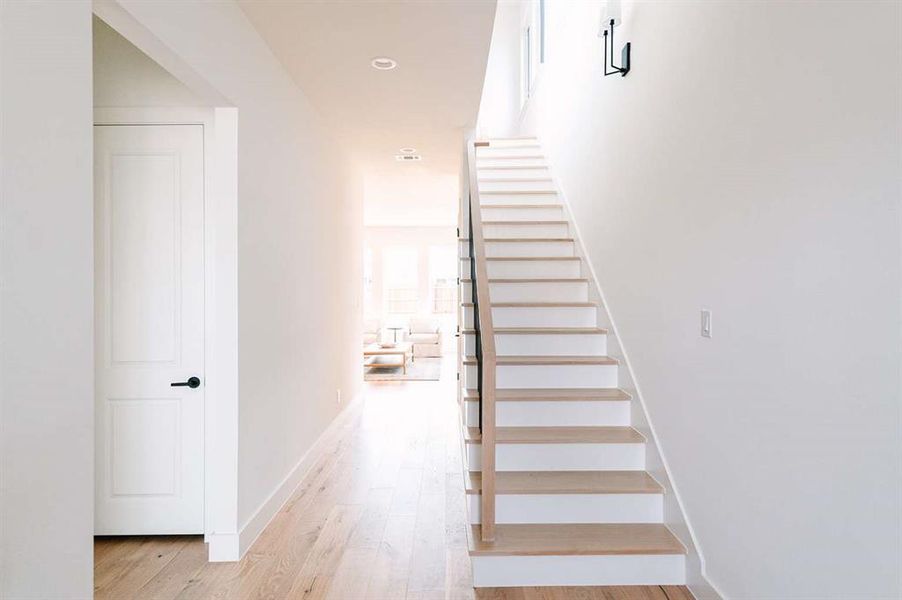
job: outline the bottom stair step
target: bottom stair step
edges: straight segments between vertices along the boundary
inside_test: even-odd
[[[512,525],[497,525],[495,540],[491,542],[482,542],[479,526],[471,526],[470,552],[471,556],[628,555],[673,554],[683,555],[687,550],[665,525],[659,524],[516,524]]]
[[[601,585],[679,585],[685,583],[685,548],[666,526],[659,524],[498,524],[494,543],[480,541],[480,526],[472,525],[469,535],[469,551],[472,562],[474,583],[476,587]]]

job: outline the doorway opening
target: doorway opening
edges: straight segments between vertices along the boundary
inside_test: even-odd
[[[364,381],[436,381],[450,377],[455,378],[453,358],[457,345],[457,283],[458,264],[455,226],[382,226],[365,226],[364,255]]]
[[[237,110],[218,106],[188,88],[104,20],[94,16],[95,324],[95,531],[97,546],[135,543],[131,536],[194,535],[209,543],[209,560],[238,560],[236,492],[237,470],[237,382],[234,378],[237,349],[236,233],[237,191],[235,187]]]

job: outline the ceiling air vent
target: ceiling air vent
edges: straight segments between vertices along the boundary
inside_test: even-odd
[[[421,160],[421,156],[414,154],[400,154],[395,156],[395,160],[401,162],[415,162]]]

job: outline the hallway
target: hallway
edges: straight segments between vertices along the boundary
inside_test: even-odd
[[[466,534],[466,516],[454,390],[454,363],[445,361],[442,382],[367,383],[365,401],[342,424],[340,435],[240,563],[206,563],[206,548],[199,537],[101,538],[95,544],[95,596],[98,600],[130,598],[181,599],[320,598],[324,599],[419,600],[490,598],[501,600],[544,600],[572,598],[591,600],[683,600],[691,597],[684,588],[520,588],[474,590],[471,586]]]

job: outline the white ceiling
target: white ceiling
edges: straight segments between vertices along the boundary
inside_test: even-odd
[[[434,197],[436,191],[450,186],[429,184],[432,176],[457,178],[463,132],[475,123],[480,98],[495,11],[495,0],[344,0],[322,1],[300,0],[238,0],[242,9],[298,84],[345,143],[366,178],[366,189],[379,197],[381,206],[396,192],[400,202],[415,212],[420,205],[429,212],[428,222],[434,223],[436,214],[450,212],[452,224],[456,218],[456,192]],[[401,147],[415,147],[424,159],[420,163],[402,164],[393,159]],[[379,72],[369,65],[372,58],[385,55],[398,61],[397,69]],[[417,215],[407,212],[407,221],[417,221]],[[368,206],[368,215],[378,211],[375,206]]]

